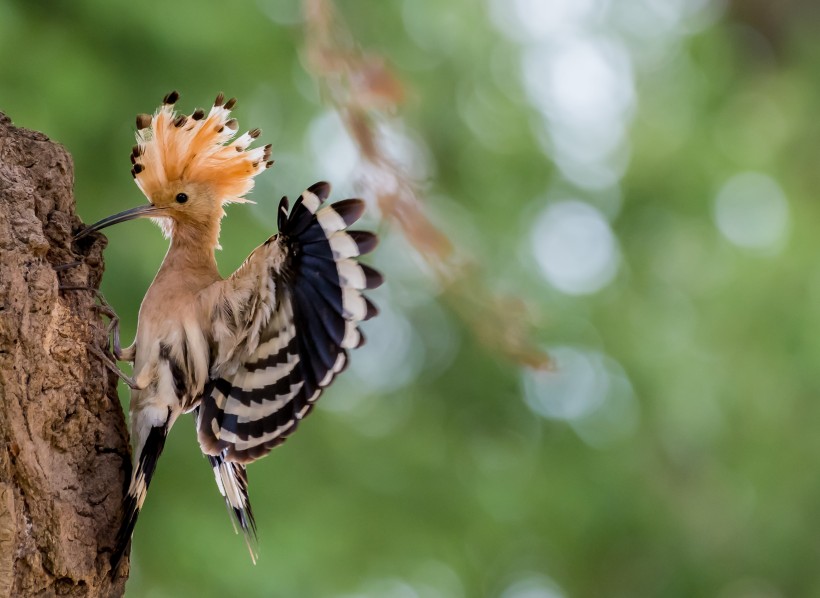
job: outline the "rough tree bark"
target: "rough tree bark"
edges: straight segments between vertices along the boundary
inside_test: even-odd
[[[74,212],[72,160],[66,150],[42,134],[14,127],[8,117],[0,112],[0,596],[119,596],[124,592],[125,572],[116,578],[109,577],[109,557],[119,521],[125,473],[128,469],[127,431],[116,391],[116,380],[87,349],[90,342],[105,347],[105,327],[92,292],[85,290],[60,290],[60,286],[98,286],[103,272],[103,237],[96,235],[81,243],[72,243],[72,233],[81,225]]]

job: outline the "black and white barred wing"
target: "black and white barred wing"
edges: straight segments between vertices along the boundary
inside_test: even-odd
[[[227,460],[246,463],[262,457],[294,431],[300,420],[308,414],[321,393],[347,365],[347,350],[359,347],[364,341],[357,324],[377,314],[376,308],[361,292],[381,285],[382,277],[377,271],[357,261],[358,257],[372,251],[378,241],[373,233],[347,230],[364,212],[363,201],[350,199],[321,208],[331,189],[327,183],[317,183],[302,194],[288,214],[288,201],[284,197],[278,209],[279,233],[255,251],[244,265],[226,283],[243,297],[239,304],[232,303],[227,295],[222,303],[230,303],[225,316],[236,323],[244,318],[245,328],[235,337],[244,343],[244,348],[217,347],[217,354],[222,355],[224,375],[214,376],[204,391],[197,433],[203,451],[211,455],[223,454]]]

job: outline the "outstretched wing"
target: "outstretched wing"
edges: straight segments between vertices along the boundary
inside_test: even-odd
[[[381,285],[382,275],[355,259],[373,250],[378,240],[373,233],[347,230],[363,213],[364,203],[352,198],[321,208],[331,189],[327,183],[317,183],[304,192],[288,214],[288,201],[284,197],[278,209],[279,233],[255,250],[239,270],[222,284],[213,298],[213,331],[215,347],[211,376],[201,402],[198,435],[203,452],[212,455],[224,455],[225,460],[246,463],[262,457],[294,431],[326,387],[347,364],[347,351],[365,342],[357,324],[376,315],[377,309],[360,291]]]

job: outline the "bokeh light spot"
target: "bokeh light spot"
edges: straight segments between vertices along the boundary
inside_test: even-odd
[[[789,227],[789,209],[785,194],[774,179],[764,174],[752,172],[747,172],[732,177],[720,190],[715,200],[714,211],[715,221],[721,233],[731,242],[739,247],[773,253],[782,248]]]
[[[550,578],[546,576],[533,574],[516,581],[505,589],[501,595],[501,598],[564,598],[565,595],[561,588]]]
[[[600,0],[492,0],[489,5],[491,19],[498,29],[514,41],[521,41],[522,37],[531,40],[552,39],[574,34],[596,18],[600,14],[605,3]]]
[[[531,237],[532,249],[543,274],[549,283],[564,293],[575,295],[594,293],[608,284],[617,273],[620,257],[617,241],[606,219],[597,209],[581,201],[569,200],[550,205],[538,218],[532,230]]]
[[[586,35],[572,38],[555,45],[542,44],[532,45],[523,52],[521,62],[523,82],[530,102],[541,114],[544,120],[544,129],[540,140],[545,153],[552,159],[567,178],[580,187],[598,189],[614,185],[622,175],[630,154],[626,133],[635,102],[634,76],[630,56],[621,43],[614,39]]]
[[[574,347],[564,346],[548,349],[556,364],[555,371],[539,371],[528,369],[523,371],[524,398],[528,406],[536,413],[548,419],[565,420],[585,443],[596,448],[602,448],[631,435],[637,427],[639,411],[632,384],[623,368],[614,359],[598,352]]]
[[[609,380],[603,367],[600,355],[571,347],[557,347],[548,351],[556,364],[555,371],[541,371],[526,369],[524,375],[525,399],[529,407],[538,414],[551,419],[572,420],[590,414],[601,406],[609,390]]]
[[[317,167],[323,172],[326,179],[334,182],[334,186],[338,188],[349,180],[359,164],[359,153],[357,147],[351,138],[337,112],[332,110],[326,112],[314,119],[309,128],[308,137],[311,150],[317,162]]]
[[[403,313],[392,308],[390,303],[384,302],[379,306],[380,312],[378,320],[374,320],[372,325],[363,327],[367,338],[366,344],[358,350],[352,359],[350,368],[361,384],[361,388],[378,395],[386,395],[414,381],[424,364],[424,349],[419,340],[410,321]]]

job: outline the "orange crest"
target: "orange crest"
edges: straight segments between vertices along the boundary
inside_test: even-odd
[[[208,114],[199,108],[190,115],[177,114],[173,107],[180,95],[174,91],[167,95],[154,115],[142,114],[137,116],[137,144],[132,151],[132,173],[138,186],[150,201],[155,193],[176,182],[193,182],[207,185],[218,200],[224,203],[246,201],[241,198],[253,188],[255,176],[273,164],[270,160],[271,145],[249,149],[250,144],[262,133],[259,129],[254,129],[231,141],[238,129],[238,122],[229,113],[237,101],[233,98],[225,102],[223,94],[219,94]]]

